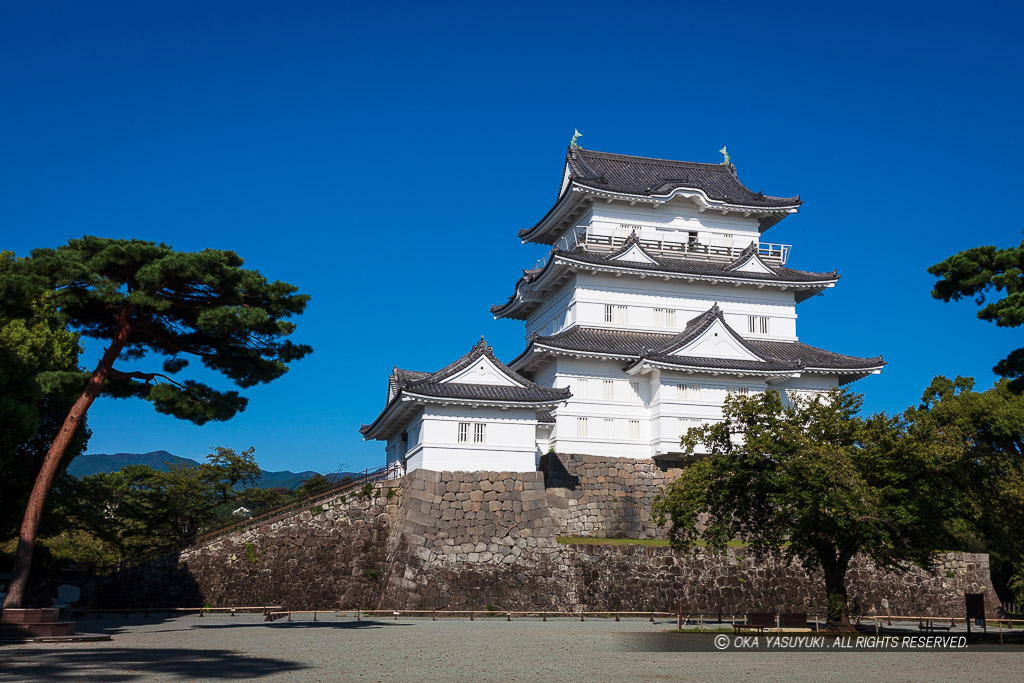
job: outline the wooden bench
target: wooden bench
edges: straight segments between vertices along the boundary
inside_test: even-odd
[[[759,613],[753,612],[746,614],[745,624],[734,624],[734,631],[737,633],[744,629],[755,629],[760,632],[776,626],[776,617],[775,613]]]

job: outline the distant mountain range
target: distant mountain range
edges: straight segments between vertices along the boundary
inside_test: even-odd
[[[198,461],[177,456],[163,450],[144,453],[84,454],[74,458],[68,468],[68,473],[79,478],[99,473],[106,473],[118,471],[129,464],[145,465],[159,471],[167,471],[171,465],[179,464],[189,466],[198,466]],[[282,471],[263,471],[257,487],[266,489],[275,488],[283,488],[294,489],[318,473],[313,471],[293,472],[286,470]],[[327,477],[342,476],[332,474]]]

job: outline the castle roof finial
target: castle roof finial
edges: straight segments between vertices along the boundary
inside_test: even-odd
[[[720,165],[731,166],[731,157],[727,151],[727,146],[723,145],[723,148],[718,151],[723,154],[724,158]]]
[[[578,130],[579,129],[574,129],[574,134],[571,140],[570,145],[571,148],[578,148],[579,146],[577,143],[578,138],[583,136]]]

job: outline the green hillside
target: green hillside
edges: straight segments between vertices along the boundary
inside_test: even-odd
[[[68,467],[68,473],[79,478],[99,473],[107,473],[117,471],[130,464],[145,465],[159,471],[166,471],[170,465],[180,464],[193,467],[200,464],[194,460],[177,456],[163,450],[159,450],[146,453],[84,454],[75,458]],[[282,471],[263,471],[258,488],[281,488],[294,489],[318,473],[311,471],[293,472],[285,470]]]

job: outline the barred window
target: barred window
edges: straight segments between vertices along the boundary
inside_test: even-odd
[[[655,326],[665,328],[676,328],[676,311],[672,309],[654,308],[655,320]]]
[[[677,387],[678,397],[685,400],[700,400],[701,396],[701,386],[694,384],[679,384]]]
[[[603,400],[614,400],[614,388],[615,382],[612,380],[603,380]]]
[[[605,304],[604,309],[604,320],[606,323],[619,324],[627,324],[628,317],[627,314],[627,307],[622,305]]]
[[[460,422],[458,425],[458,443],[467,443],[468,439],[469,423],[465,422]]]
[[[639,420],[629,420],[629,439],[635,441],[640,440],[640,425]]]
[[[588,437],[588,418],[584,417],[577,417],[577,429],[576,429],[578,437]]]
[[[748,316],[748,332],[752,334],[769,334],[769,318],[764,316]]]
[[[483,423],[475,423],[474,426],[474,444],[481,444],[485,443],[485,429],[486,425]]]

